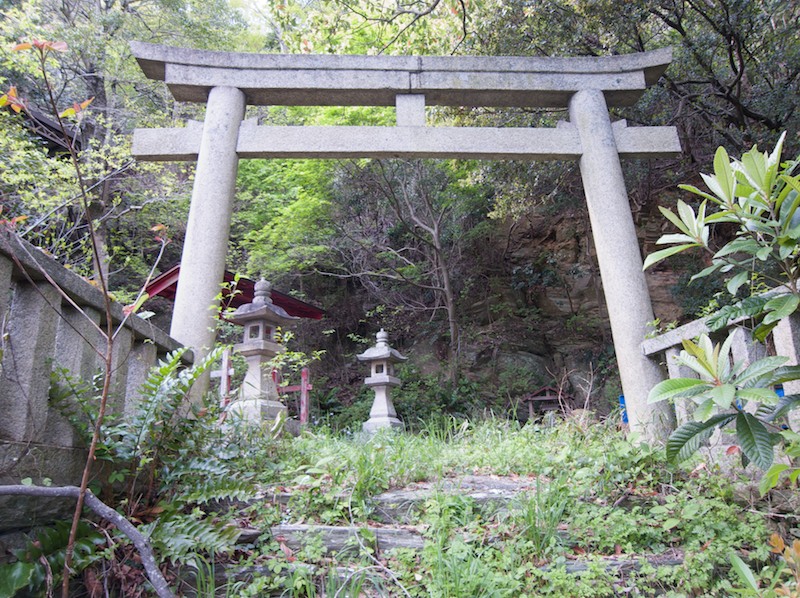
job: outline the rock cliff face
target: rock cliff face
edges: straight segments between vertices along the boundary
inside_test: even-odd
[[[459,349],[461,370],[487,400],[511,411],[520,398],[546,385],[562,389],[576,407],[589,407],[603,414],[617,406],[620,389],[606,307],[588,217],[582,205],[555,213],[529,214],[512,222],[493,222],[492,238],[471,251],[481,254],[469,256],[473,278],[480,281],[462,293],[459,305],[462,333]],[[338,295],[328,294],[326,324],[305,326],[298,346],[327,349],[326,361],[317,368],[345,397],[344,402],[354,400],[364,376],[348,356],[360,347],[350,346],[352,337],[371,337],[380,325],[391,331],[396,347],[408,356],[418,375],[444,376],[448,342],[446,327],[441,318],[430,320],[430,312],[415,313],[411,310],[376,309],[376,300],[368,298],[362,289],[338,283]],[[655,316],[664,324],[685,318],[674,291],[681,275],[665,267],[646,272]],[[639,221],[640,243],[650,253],[656,240],[662,233],[662,220],[659,216]],[[319,333],[325,327],[336,330],[336,336]],[[332,291],[330,286],[319,289],[319,296]]]
[[[589,405],[603,413],[617,404],[619,386],[613,354],[613,347],[603,292],[587,215],[583,210],[576,209],[554,215],[538,215],[507,225],[502,254],[502,275],[497,276],[486,296],[466,307],[466,319],[471,329],[469,346],[462,352],[465,364],[475,376],[498,379],[515,375],[534,383],[562,386],[572,397],[575,406]],[[682,319],[683,314],[672,292],[680,276],[670,270],[648,271],[647,278],[655,315],[664,323]],[[641,226],[641,244],[652,244],[662,232],[657,225],[652,232]]]

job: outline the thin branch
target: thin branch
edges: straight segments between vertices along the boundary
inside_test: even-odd
[[[96,497],[89,489],[85,489],[75,486],[51,487],[16,485],[0,486],[0,496],[9,495],[16,495],[40,497],[56,497],[77,498],[83,495],[86,506],[103,519],[117,527],[123,534],[129,538],[138,551],[148,579],[160,598],[175,598],[160,570],[148,541],[135,526],[119,513]]]

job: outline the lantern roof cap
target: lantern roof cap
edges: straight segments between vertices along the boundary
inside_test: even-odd
[[[368,361],[387,360],[393,363],[399,363],[408,359],[395,349],[391,348],[388,343],[388,333],[382,328],[376,335],[377,341],[376,345],[368,349],[363,353],[357,356],[358,361]]]
[[[273,303],[271,296],[271,284],[262,277],[255,285],[254,299],[251,303],[242,305],[227,319],[236,324],[243,324],[249,321],[261,319],[276,324],[287,323],[301,318],[289,315],[287,311],[281,307]]]

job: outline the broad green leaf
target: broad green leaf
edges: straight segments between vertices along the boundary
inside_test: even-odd
[[[778,169],[780,166],[780,159],[784,142],[786,135],[786,131],[784,131],[776,144],[776,145],[772,152],[767,156],[765,153],[766,161],[765,186],[766,190],[771,191],[776,181],[776,177]]]
[[[741,156],[741,162],[738,163],[739,171],[744,175],[747,180],[759,194],[768,195],[769,191],[766,179],[767,169],[767,156],[759,151],[755,147]]]
[[[713,387],[709,393],[709,395],[717,406],[724,409],[728,409],[732,404],[736,395],[736,390],[734,386],[730,384],[725,384]]]
[[[674,518],[669,518],[665,520],[661,528],[666,531],[670,530],[678,526],[681,522],[681,520],[673,517]]]
[[[720,205],[720,199],[692,185],[684,184],[679,184],[678,187],[683,190],[688,191],[694,194],[698,195],[715,203]]]
[[[741,372],[737,378],[737,384],[740,386],[752,386],[759,381],[767,374],[774,371],[781,366],[787,361],[787,357],[775,356],[763,358],[758,360],[749,365],[746,369]],[[769,382],[761,385],[771,384],[773,382]]]
[[[750,567],[736,554],[732,553],[730,556],[730,561],[733,569],[737,574],[744,585],[750,590],[760,595],[759,585]]]
[[[759,483],[759,492],[762,497],[777,485],[781,473],[790,468],[788,465],[780,463],[774,463],[762,477]]]
[[[767,338],[774,328],[777,326],[778,322],[776,321],[769,323],[763,323],[759,324],[753,332],[753,337],[761,343],[765,343]]]
[[[694,214],[690,207],[683,202],[679,200],[677,204],[678,211],[678,215],[674,214],[671,210],[659,206],[659,211],[683,233],[693,237],[692,230],[687,224],[682,216],[682,211],[689,213],[690,222],[694,222]]]
[[[692,207],[680,200],[677,203],[678,215],[686,228],[685,232],[694,238],[697,235],[698,227],[697,217]]]
[[[737,390],[737,398],[744,401],[754,401],[763,405],[771,406],[778,403],[779,398],[773,390],[769,388],[746,388]]]
[[[701,278],[705,277],[717,271],[721,266],[721,262],[717,262],[695,274],[691,277],[691,281]]]
[[[676,378],[663,381],[656,385],[650,392],[648,396],[648,403],[653,403],[658,402],[679,396],[686,396],[685,393],[691,393],[692,390],[699,390],[698,387],[708,385],[702,380],[694,378]]]
[[[716,369],[718,378],[724,382],[728,382],[731,375],[731,365],[732,361],[731,354],[734,338],[734,334],[729,334],[724,341],[718,351],[715,352],[716,358]]]
[[[778,240],[778,247],[779,257],[782,261],[786,259],[797,249],[796,240],[792,238],[786,237],[780,237]]]
[[[759,249],[755,254],[756,258],[764,262],[771,254],[772,250],[772,246],[767,246]]]
[[[695,410],[693,415],[695,419],[700,422],[706,422],[711,418],[714,413],[716,406],[713,399],[707,399],[697,406]]]
[[[688,244],[680,245],[657,251],[647,256],[644,262],[643,269],[644,270],[656,263],[666,258],[691,248],[701,246],[697,243]]]
[[[706,383],[714,381],[714,377],[713,372],[709,371],[708,367],[702,363],[698,358],[683,351],[680,355],[678,360],[682,366],[683,365],[689,368],[699,375]]]
[[[782,174],[779,178],[788,185],[800,195],[800,175],[792,176],[788,174]]]
[[[719,181],[716,176],[701,173],[701,177],[706,185],[711,191],[715,195],[719,198],[715,203],[721,203],[728,206],[729,199],[726,195]]]
[[[703,422],[689,422],[681,426],[672,433],[667,441],[666,452],[668,460],[674,463],[683,461],[693,454],[699,447],[702,442],[708,438],[716,427],[725,425],[734,419],[737,415],[727,413],[714,416]]]
[[[780,397],[774,409],[766,419],[769,421],[774,421],[775,419],[783,416],[794,409],[800,407],[800,395],[796,394],[791,395],[785,395],[784,397]]]
[[[779,321],[795,312],[800,304],[800,297],[793,294],[783,294],[769,300],[763,308],[769,311],[763,321],[764,325]]]
[[[695,239],[688,235],[676,233],[674,234],[670,234],[662,235],[656,242],[657,245],[672,244],[681,243],[696,244]]]
[[[757,242],[753,239],[748,237],[741,237],[731,241],[718,250],[714,255],[714,258],[721,258],[731,254],[743,252],[753,255],[763,248],[762,245]]]
[[[714,164],[715,179],[720,191],[718,194],[729,205],[732,201],[735,181],[730,159],[724,147],[719,147],[715,153]]]
[[[740,287],[748,282],[750,277],[750,272],[744,271],[737,274],[728,281],[726,285],[727,290],[730,294],[735,296],[737,292]]]
[[[761,469],[768,470],[772,464],[774,456],[773,451],[773,437],[762,424],[753,415],[740,411],[736,416],[736,433],[743,452],[751,462]]]

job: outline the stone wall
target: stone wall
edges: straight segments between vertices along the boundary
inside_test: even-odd
[[[72,375],[88,379],[101,370],[98,352],[104,351],[106,343],[92,323],[106,326],[102,293],[91,284],[8,231],[0,231],[0,376],[0,484],[17,483],[28,477],[38,484],[48,477],[54,485],[78,484],[86,457],[85,448],[64,416],[48,404],[51,374],[56,368],[66,368]],[[109,408],[112,414],[130,412],[138,399],[138,390],[149,369],[163,354],[181,347],[176,341],[144,320],[133,315],[117,334],[114,345],[114,374]],[[0,500],[0,532],[27,527],[57,515],[64,502],[35,504],[28,498],[7,497]],[[122,306],[115,303],[112,310],[115,327],[124,319]]]

